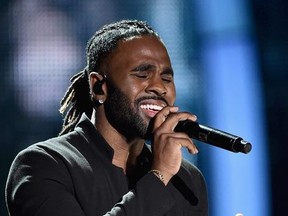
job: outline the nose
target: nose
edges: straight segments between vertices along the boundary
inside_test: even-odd
[[[149,84],[146,89],[146,90],[148,93],[152,93],[158,96],[161,96],[166,95],[167,91],[167,89],[164,82],[160,76],[155,75],[154,77],[149,80]]]

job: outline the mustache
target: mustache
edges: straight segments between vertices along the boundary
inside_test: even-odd
[[[151,100],[160,100],[164,102],[166,106],[167,105],[168,106],[169,104],[166,99],[160,96],[145,96],[140,98],[139,98],[134,102],[137,104],[138,104],[142,101],[145,100],[153,99]]]

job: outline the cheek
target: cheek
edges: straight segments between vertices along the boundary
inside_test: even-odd
[[[121,86],[121,91],[125,94],[127,98],[130,102],[133,105],[138,96],[143,92],[145,87],[139,83],[137,83],[126,81],[127,82],[123,82]]]
[[[127,91],[127,96],[128,94],[132,102],[135,102],[137,99],[138,98],[142,96],[143,94],[144,91],[145,93],[145,87],[140,85],[140,84],[138,85],[134,85],[130,86],[130,87]]]

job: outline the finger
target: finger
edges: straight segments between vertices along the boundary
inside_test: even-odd
[[[190,145],[185,146],[190,154],[197,154],[199,151],[197,147],[192,140],[193,139],[190,139],[191,143]]]
[[[199,152],[196,146],[191,138],[187,137],[187,135],[183,133],[174,133],[178,135],[176,142],[177,144],[181,145],[181,149],[183,147],[187,149],[189,153],[193,154],[197,154]]]
[[[177,113],[170,113],[165,122],[162,122],[162,129],[166,131],[170,131],[170,132],[174,131],[175,128],[179,122],[180,121],[188,120],[195,121],[197,120],[197,116],[193,114],[186,112]]]
[[[153,127],[154,129],[160,127],[162,124],[167,118],[171,113],[173,113],[177,112],[179,108],[177,107],[172,107],[168,106],[164,108],[160,111],[158,113],[155,118],[154,123],[154,127]]]
[[[197,119],[197,116],[194,114],[186,112],[179,113],[179,114],[178,118],[179,116],[179,121],[189,120],[194,121],[198,120]]]
[[[197,154],[198,152],[198,150],[192,139],[185,133],[177,132],[179,133],[173,133],[165,134],[166,137],[169,137],[169,141],[166,142],[166,146],[168,142],[172,146],[174,145],[175,147],[175,145],[179,147],[179,150],[183,147],[187,149],[189,153],[193,154]]]

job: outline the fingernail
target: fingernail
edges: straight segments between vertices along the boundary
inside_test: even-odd
[[[196,121],[198,117],[195,115],[194,116],[194,120]]]
[[[171,107],[171,110],[169,111],[175,111],[175,112],[179,110],[179,107],[174,106],[176,107]]]

